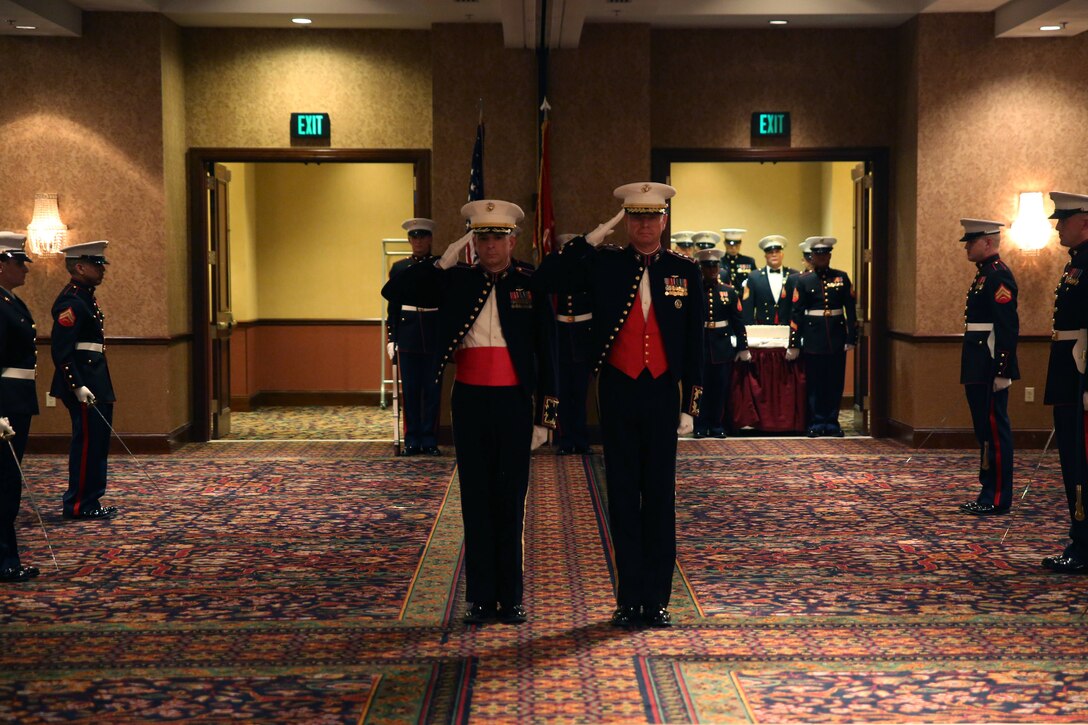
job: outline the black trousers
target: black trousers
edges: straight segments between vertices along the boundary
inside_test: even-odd
[[[733,367],[732,360],[724,363],[708,363],[704,365],[704,385],[703,394],[700,404],[700,414],[695,422],[695,432],[712,434],[726,432],[733,426],[729,412],[729,398]]]
[[[977,498],[977,503],[1006,509],[1011,503],[1013,483],[1013,447],[1010,419],[1008,413],[1009,387],[997,393],[992,392],[992,384],[982,383],[964,385],[975,434],[980,447],[980,460],[979,481],[983,487]]]
[[[524,508],[528,486],[533,419],[532,400],[519,386],[499,387],[477,386],[455,382],[451,397],[451,411],[456,460],[459,472],[466,555],[467,600],[475,604],[512,606],[522,603],[523,589],[522,573]]]
[[[72,424],[72,438],[69,456],[69,486],[63,497],[63,512],[70,515],[100,508],[100,499],[105,493],[107,482],[107,463],[111,434],[106,422],[112,425],[113,403],[98,403],[94,406],[98,412],[76,401],[64,398],[63,402],[69,413]]]
[[[1071,524],[1069,535],[1072,541],[1065,551],[1066,555],[1072,555],[1083,561],[1088,559],[1088,483],[1085,479],[1088,475],[1085,449],[1086,443],[1084,429],[1088,416],[1079,403],[1069,405],[1055,405],[1053,412],[1055,432]],[[1084,520],[1077,521],[1077,484],[1082,485],[1081,498],[1081,509]]]
[[[420,447],[424,448],[437,446],[437,432],[441,391],[441,379],[435,380],[436,355],[428,353],[397,352],[401,379],[402,408],[404,417],[404,447]]]
[[[559,396],[557,441],[560,447],[588,447],[589,443],[587,427],[586,402],[592,373],[588,362],[561,362],[558,367],[558,388]]]
[[[7,441],[0,441],[0,569],[17,568],[21,565],[15,531],[15,521],[20,507],[22,490],[22,481],[19,469],[26,446],[32,415],[8,415],[11,425],[17,433],[10,439],[18,464]]]
[[[669,603],[676,552],[675,512],[675,468],[680,400],[679,386],[667,373],[655,380],[645,370],[636,380],[607,364],[600,373],[599,388],[610,530],[616,559],[617,603],[622,606],[664,607]]]
[[[826,431],[839,429],[838,417],[844,388],[846,355],[844,351],[834,353],[824,354],[803,353],[803,357],[805,365],[809,427],[817,427]]]

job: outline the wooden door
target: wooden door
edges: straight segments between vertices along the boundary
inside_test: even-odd
[[[232,173],[224,166],[218,163],[210,165],[206,180],[208,212],[208,258],[209,310],[211,351],[210,390],[210,432],[213,439],[226,437],[230,432],[230,338],[235,324],[231,309],[229,252],[230,246],[229,205],[228,187]]]

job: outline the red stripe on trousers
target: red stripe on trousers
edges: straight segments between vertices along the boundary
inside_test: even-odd
[[[991,395],[990,415],[989,416],[991,427],[991,436],[995,455],[996,475],[996,482],[993,506],[999,507],[1001,503],[1001,494],[1003,483],[1002,479],[1001,452],[997,428],[996,418],[994,414],[994,405],[993,396]]]
[[[79,515],[86,481],[86,469],[89,441],[88,417],[87,412],[88,408],[86,404],[81,404],[82,428],[82,446],[79,476],[78,497],[73,510],[74,514]]]

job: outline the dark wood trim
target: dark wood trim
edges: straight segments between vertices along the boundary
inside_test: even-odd
[[[892,330],[888,332],[889,339],[897,341],[915,343],[961,343],[963,340],[963,333],[953,334],[920,335]],[[1050,342],[1052,338],[1048,335],[1020,335],[1017,340],[1019,343],[1028,342]]]
[[[671,164],[677,162],[770,162],[812,161],[816,162],[863,161],[873,174],[872,218],[873,222],[872,266],[874,290],[888,290],[889,268],[889,251],[894,241],[891,237],[891,185],[892,175],[890,150],[886,147],[800,148],[656,148],[651,150],[651,173],[653,181],[666,182],[669,176]],[[890,367],[889,363],[888,302],[886,295],[874,294],[870,311],[870,340],[872,355],[870,367],[870,434],[877,438],[889,435]],[[668,239],[671,229],[666,229],[664,238]]]
[[[900,421],[889,419],[889,426],[891,437],[913,448],[925,450],[932,449],[977,449],[979,445],[971,428],[914,428]],[[1012,431],[1014,449],[1044,449],[1051,435],[1051,430],[1027,429],[1016,430]]]
[[[431,217],[431,151],[427,149],[395,149],[283,148],[219,148],[197,147],[189,149],[187,166],[189,203],[190,255],[190,283],[192,291],[193,369],[192,401],[193,417],[193,440],[208,441],[211,434],[210,407],[211,373],[211,355],[209,306],[210,292],[206,271],[208,263],[207,216],[204,188],[205,169],[215,163],[273,162],[278,163],[413,163],[416,182],[414,214],[420,217]]]
[[[186,423],[166,434],[143,434],[119,433],[133,454],[154,455],[163,455],[171,453],[191,441],[191,423]],[[34,435],[32,432],[27,441],[27,452],[33,454],[66,454],[70,451],[71,435],[53,434]],[[110,442],[110,456],[127,456],[127,452],[115,436]]]
[[[257,327],[273,327],[326,326],[349,326],[380,327],[381,323],[380,319],[298,319],[260,319],[236,323],[236,329],[247,329]]]

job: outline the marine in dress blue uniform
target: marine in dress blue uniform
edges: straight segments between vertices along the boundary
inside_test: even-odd
[[[438,309],[390,302],[388,306],[387,347],[391,360],[395,355],[401,379],[402,407],[405,422],[403,455],[408,456],[420,454],[441,455],[437,443],[437,432],[440,409],[441,378],[435,379],[432,373],[438,357]],[[391,278],[414,264],[433,264],[438,258],[431,254],[434,224],[431,219],[414,218],[405,221],[402,226],[407,232],[412,251],[411,256],[394,262],[389,273]]]
[[[590,381],[592,377],[593,333],[592,300],[587,292],[571,291],[554,297],[556,312],[556,334],[559,400],[557,436],[558,454],[563,455],[591,453],[587,425],[586,405]],[[560,248],[576,235],[565,235],[559,236]]]
[[[688,231],[681,231],[670,234],[670,241],[673,249],[678,252],[690,258],[694,258],[695,248],[695,244],[693,240],[694,232]]]
[[[21,502],[22,482],[19,466],[24,454],[32,417],[39,412],[35,383],[36,361],[36,330],[34,320],[27,306],[12,290],[24,283],[31,260],[24,250],[26,235],[0,231],[0,434],[5,439],[0,442],[0,582],[21,582],[40,575],[38,567],[21,565],[15,529],[15,522]]]
[[[478,200],[465,205],[461,211],[470,221],[472,232],[448,247],[437,264],[415,264],[388,281],[381,294],[393,303],[439,308],[438,339],[441,352],[431,376],[437,379],[446,365],[456,360],[457,370],[451,397],[453,434],[460,481],[465,538],[467,598],[470,603],[463,620],[475,625],[497,618],[508,623],[525,622],[527,614],[523,604],[522,532],[531,450],[547,439],[547,428],[555,428],[558,403],[551,336],[555,323],[548,299],[534,290],[531,271],[512,263],[513,231],[524,214],[515,204],[497,200]],[[474,237],[478,264],[457,264],[457,257],[470,238]]]
[[[831,251],[837,240],[831,237],[808,238],[813,257],[814,271],[798,276],[792,299],[792,318],[787,358],[796,358],[798,348],[803,353],[806,377],[807,403],[809,418],[807,433],[810,437],[843,435],[838,419],[845,378],[846,351],[853,348],[857,339],[855,299],[848,273],[829,267]]]
[[[767,265],[748,276],[744,284],[742,295],[745,322],[749,324],[766,325],[786,325],[790,321],[793,278],[798,272],[782,264],[783,251],[787,242],[786,238],[780,235],[770,235],[760,240],[759,245],[765,254]]]
[[[1069,543],[1060,555],[1047,556],[1042,565],[1053,572],[1083,574],[1088,573],[1088,521],[1086,517],[1085,489],[1088,484],[1088,466],[1085,455],[1086,436],[1085,432],[1088,421],[1088,387],[1085,374],[1088,349],[1088,196],[1063,192],[1052,192],[1050,196],[1054,203],[1060,243],[1069,250],[1070,260],[1064,269],[1055,292],[1052,335],[1044,402],[1053,406],[1054,426],[1070,519]]]
[[[743,242],[743,236],[748,230],[740,228],[722,228],[721,233],[725,241],[725,249],[726,253],[722,261],[722,277],[735,289],[740,290],[747,279],[757,268],[755,258],[740,253],[740,248]]]
[[[675,517],[675,467],[677,436],[691,433],[702,393],[703,292],[698,268],[690,258],[661,248],[661,237],[667,223],[667,200],[676,193],[672,187],[650,181],[617,187],[613,195],[623,200],[623,209],[613,219],[547,257],[536,274],[540,284],[550,293],[564,294],[569,290],[589,292],[593,303],[595,350],[593,365],[598,384],[606,472],[609,520],[616,561],[617,605],[611,621],[616,626],[634,626],[641,622],[667,627],[672,619],[668,609],[676,550]],[[625,248],[600,244],[604,237],[623,218],[630,245]]]
[[[718,248],[697,252],[696,257],[703,274],[704,295],[706,304],[704,330],[704,367],[703,378],[704,392],[693,434],[694,438],[714,437],[726,438],[731,425],[729,400],[734,360],[751,360],[739,292],[720,279],[720,262],[724,252]]]
[[[116,400],[105,354],[104,339],[104,316],[95,296],[95,289],[102,281],[105,273],[107,240],[67,246],[62,251],[71,278],[52,305],[51,353],[55,370],[50,393],[62,402],[68,410],[72,425],[72,438],[69,456],[69,486],[63,497],[63,517],[76,519],[106,519],[116,513],[116,507],[100,505],[107,486],[107,468],[113,407]]]
[[[1011,506],[1013,481],[1013,447],[1011,425],[1008,413],[1009,387],[1019,376],[1016,349],[1019,331],[1017,286],[1011,271],[1000,258],[998,251],[1002,223],[988,220],[961,219],[965,232],[960,241],[964,242],[968,260],[976,264],[977,272],[967,294],[964,313],[965,329],[961,359],[961,379],[971,413],[975,435],[980,447],[979,481],[982,487],[976,499],[959,506],[962,511],[975,515],[993,515],[1006,513]]]

